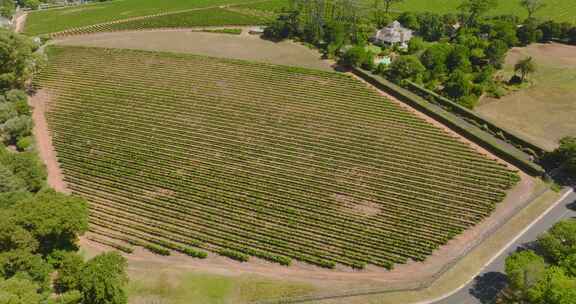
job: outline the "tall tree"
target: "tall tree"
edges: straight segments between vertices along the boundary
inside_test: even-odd
[[[508,296],[522,303],[522,301],[526,299],[528,290],[534,286],[545,274],[546,266],[544,259],[531,250],[527,250],[515,253],[508,257],[505,262],[505,271],[508,279],[509,289]]]
[[[543,0],[520,0],[520,5],[527,10],[528,14],[528,18],[532,18],[535,13],[539,10],[545,6],[545,4]]]
[[[0,92],[14,88],[22,88],[27,80],[35,70],[41,62],[40,56],[34,54],[36,47],[30,39],[5,29],[0,29]]]
[[[126,268],[127,264],[126,259],[116,252],[108,252],[100,255],[89,261],[83,269],[80,278],[79,287],[83,297],[82,304],[127,304],[127,296],[124,287],[128,280],[126,272]]]
[[[465,0],[459,7],[464,17],[464,26],[471,26],[477,24],[480,17],[484,15],[488,12],[493,9],[497,6],[497,0]]]
[[[536,69],[536,65],[532,57],[527,57],[529,58],[522,59],[517,62],[514,68],[515,72],[521,74],[521,81],[524,82],[529,74],[535,73]]]

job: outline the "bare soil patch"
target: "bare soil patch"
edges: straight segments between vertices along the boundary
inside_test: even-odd
[[[28,15],[27,13],[23,13],[23,14],[17,17],[15,21],[15,32],[18,33],[22,32],[22,31],[24,28],[26,20]]]
[[[553,43],[547,44],[533,44],[527,47],[511,49],[506,59],[506,64],[501,74],[505,81],[513,75],[513,66],[518,60],[529,56],[533,57],[537,65],[537,70],[535,74],[530,76],[531,86],[511,93],[499,99],[486,97],[481,100],[481,105],[477,107],[476,111],[504,127],[515,131],[547,149],[552,150],[558,145],[558,140],[565,136],[576,136],[576,75],[576,46]]]
[[[278,42],[271,42],[254,35],[246,35],[246,27],[243,35],[235,35],[197,32],[198,29],[160,30],[127,32],[103,33],[65,38],[55,41],[56,44],[65,45],[148,50],[188,53],[223,58],[231,58],[316,69],[328,71],[333,71],[331,63],[321,59],[321,55],[316,51],[290,41]]]
[[[41,158],[44,162],[46,166],[48,175],[47,180],[49,186],[60,192],[70,193],[67,187],[61,170],[52,144],[52,140],[46,119],[45,114],[50,102],[50,94],[45,90],[39,90],[30,100],[30,104],[33,108],[34,132],[38,152]]]

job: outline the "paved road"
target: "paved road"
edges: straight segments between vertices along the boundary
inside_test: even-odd
[[[505,284],[505,275],[503,274],[505,258],[511,253],[520,248],[530,246],[537,238],[542,233],[549,229],[558,221],[576,216],[576,194],[572,193],[532,227],[501,255],[489,265],[469,284],[453,295],[443,300],[433,303],[436,304],[483,304],[490,303],[495,297],[499,290],[503,288]]]

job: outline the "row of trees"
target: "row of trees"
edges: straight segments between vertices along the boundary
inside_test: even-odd
[[[0,57],[2,61],[2,65],[0,65],[0,141],[6,145],[14,145],[21,151],[29,150],[32,146],[32,123],[30,107],[28,105],[27,95],[23,90],[27,81],[38,67],[42,66],[43,58],[35,53],[39,46],[34,43],[29,39],[4,29],[0,29]]]
[[[498,303],[557,304],[574,303],[576,298],[576,219],[559,222],[550,231],[539,237],[536,250],[526,250],[515,253],[508,257],[506,261],[505,271],[508,279],[508,287],[503,291]]]
[[[127,281],[125,259],[117,253],[102,254],[86,262],[77,252],[77,238],[88,230],[88,210],[86,201],[78,197],[55,192],[46,185],[46,171],[33,148],[31,135],[32,123],[26,94],[23,90],[28,79],[40,64],[41,60],[35,53],[37,47],[25,37],[0,29],[0,135],[4,143],[0,143],[0,302],[14,304],[119,304],[128,303],[124,288]]]

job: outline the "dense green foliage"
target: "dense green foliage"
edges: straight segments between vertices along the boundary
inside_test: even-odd
[[[86,263],[79,275],[79,289],[82,294],[82,304],[123,304],[127,303],[127,296],[123,287],[127,283],[128,279],[125,271],[127,264],[126,260],[120,254],[112,252],[99,255]]]
[[[0,93],[10,89],[19,89],[23,87],[26,80],[30,77],[37,67],[39,63],[37,56],[32,53],[38,48],[31,40],[23,36],[14,33],[8,30],[0,28]]]
[[[51,47],[49,51],[51,63],[35,81],[38,88],[55,92],[55,103],[48,114],[50,127],[54,130],[54,142],[68,183],[72,190],[90,200],[92,231],[136,244],[137,240],[184,252],[183,245],[219,252],[225,249],[288,265],[291,258],[326,267],[333,267],[338,263],[354,267],[372,264],[387,267],[412,259],[422,260],[440,245],[490,214],[507,189],[517,181],[517,176],[502,165],[479,154],[468,145],[455,139],[346,75],[239,61],[160,53],[93,48]]]
[[[33,52],[35,48],[26,38],[1,30],[0,36],[0,134],[3,142],[0,146],[0,303],[13,304],[79,304],[82,296],[88,297],[88,290],[93,283],[105,284],[121,290],[125,282],[110,278],[108,268],[113,267],[114,272],[124,274],[124,264],[106,265],[100,268],[107,275],[98,277],[93,271],[86,273],[85,282],[77,282],[72,273],[83,263],[82,258],[75,254],[77,237],[88,230],[88,209],[85,199],[56,192],[47,187],[45,168],[34,151],[31,138],[32,123],[26,93],[20,90],[38,62]],[[101,301],[83,302],[97,304],[123,304],[122,298],[112,294],[105,294]],[[54,270],[61,272],[55,286],[58,293],[57,297],[52,297],[53,275]],[[3,144],[18,145],[19,151]]]
[[[506,261],[506,273],[509,285],[503,292],[500,301],[504,303],[556,304],[573,303],[576,295],[576,220],[572,219],[559,222],[553,228],[538,239],[538,252],[543,252],[544,258],[531,250],[520,251],[509,256]]]
[[[567,137],[560,140],[560,146],[556,150],[552,152],[547,155],[545,160],[553,167],[561,166],[566,169],[564,170],[568,173],[569,177],[576,178],[576,137]]]

